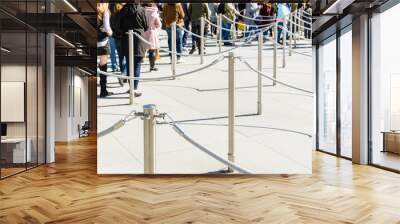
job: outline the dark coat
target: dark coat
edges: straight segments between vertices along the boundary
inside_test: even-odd
[[[121,12],[120,19],[120,23],[121,31],[126,35],[123,35],[123,47],[125,48],[129,45],[127,31],[132,30],[143,38],[144,32],[148,30],[148,25],[146,17],[144,8],[138,4],[128,3],[123,8]],[[137,56],[141,56],[141,57],[145,56],[146,50],[145,44],[135,34],[134,39],[134,55]]]

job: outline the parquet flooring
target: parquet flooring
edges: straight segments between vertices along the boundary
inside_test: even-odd
[[[372,167],[353,165],[348,161],[316,152],[313,159],[314,171],[313,175],[275,175],[253,176],[162,176],[156,177],[134,176],[96,176],[96,139],[91,137],[80,141],[57,145],[57,163],[40,167],[7,179],[0,181],[0,223],[174,223],[326,223],[400,223],[400,175]]]

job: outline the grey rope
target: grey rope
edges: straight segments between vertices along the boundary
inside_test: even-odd
[[[287,87],[290,88],[303,92],[311,94],[313,94],[313,92],[297,87],[294,86],[278,80],[259,71],[253,67],[246,61],[239,57],[238,59],[248,67],[248,68],[257,73],[263,77],[264,77],[270,80],[275,81],[275,82]]]
[[[108,128],[107,128],[104,130],[97,133],[98,138],[104,137],[104,136],[109,134],[117,130],[122,127],[128,122],[138,117],[136,115],[136,110],[133,110],[128,114],[122,119],[121,119]]]
[[[114,73],[105,72],[100,70],[97,70],[97,74],[99,75],[100,74],[118,78],[129,80],[133,80],[150,81],[156,81],[169,80],[173,77],[177,78],[180,77],[189,75],[203,70],[213,66],[224,60],[225,56],[221,56],[219,57],[210,63],[204,66],[194,70],[175,75],[176,76],[165,76],[148,78],[132,77],[118,74]]]
[[[227,166],[241,173],[246,174],[251,174],[252,172],[239,166],[236,164],[220,156],[208,149],[203,146],[194,140],[184,132],[172,118],[169,114],[165,114],[170,120],[171,122],[167,123],[172,126],[174,131],[194,146],[213,158]]]

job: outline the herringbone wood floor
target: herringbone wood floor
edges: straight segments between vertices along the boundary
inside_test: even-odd
[[[10,178],[0,181],[0,223],[174,223],[324,223],[400,223],[400,175],[371,167],[353,165],[348,161],[320,153],[314,153],[314,175],[279,175],[222,177],[186,176],[145,177],[141,176],[96,176],[96,141],[93,137],[77,142],[57,145],[57,163],[40,167]]]

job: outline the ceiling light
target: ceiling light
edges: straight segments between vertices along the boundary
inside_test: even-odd
[[[65,4],[67,4],[74,12],[78,12],[78,11],[68,0],[64,0]]]
[[[65,39],[60,36],[56,34],[54,34],[55,36],[56,37],[63,42],[73,48],[75,48],[75,45]]]
[[[12,51],[6,48],[2,47],[0,48],[2,52],[3,51],[7,53],[10,53]]]

